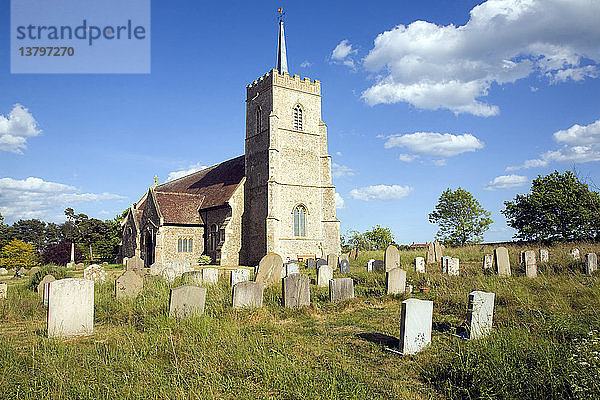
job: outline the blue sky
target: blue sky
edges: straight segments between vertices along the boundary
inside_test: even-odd
[[[377,224],[391,227],[399,244],[431,240],[438,228],[427,221],[443,189],[462,187],[474,194],[495,221],[484,237],[489,241],[509,240],[513,234],[501,213],[503,202],[528,191],[535,176],[575,167],[581,177],[600,185],[600,85],[598,65],[600,61],[600,4],[596,1],[443,1],[373,2],[327,1],[283,2],[286,13],[286,38],[289,72],[322,81],[323,119],[328,125],[329,150],[334,164],[334,183],[342,201],[337,205],[343,233],[352,229],[363,231]],[[214,2],[191,1],[151,2],[151,74],[10,74],[10,6],[6,0],[0,6],[0,211],[9,223],[24,217],[61,222],[65,206],[98,218],[110,219],[141,197],[158,174],[160,182],[179,174],[241,155],[244,149],[245,86],[275,66],[277,25],[275,11],[282,2]]]

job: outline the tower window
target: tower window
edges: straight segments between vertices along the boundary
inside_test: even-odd
[[[302,108],[299,104],[295,106],[293,110],[294,130],[302,131],[303,129],[303,112]]]
[[[294,236],[298,236],[305,237],[306,235],[306,209],[303,205],[299,205],[294,208],[293,217],[294,215]]]
[[[259,106],[256,111],[256,123],[257,133],[260,133],[262,130],[262,111],[260,106]]]

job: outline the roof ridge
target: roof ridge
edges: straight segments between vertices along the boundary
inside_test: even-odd
[[[234,160],[238,158],[246,156],[245,155],[245,154],[233,158],[228,160],[226,160],[208,167],[202,169],[183,176],[179,178],[169,181],[166,182],[157,186],[156,186],[155,190],[160,187],[181,180],[190,176],[197,173],[206,171],[214,168],[226,162]]]
[[[201,197],[205,197],[205,195],[204,194],[194,193],[179,192],[175,192],[159,191],[155,190],[155,193],[159,194],[178,195],[194,196]]]

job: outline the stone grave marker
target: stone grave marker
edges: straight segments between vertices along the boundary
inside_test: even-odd
[[[162,275],[162,271],[167,267],[162,263],[158,262],[154,262],[156,263],[151,264],[149,270],[149,274],[152,275],[156,276],[157,275]]]
[[[133,270],[128,270],[121,274],[115,281],[115,295],[117,299],[124,298],[133,298],[137,296],[142,289],[143,285],[143,278],[140,276]]]
[[[255,278],[255,282],[260,283],[266,286],[270,286],[279,282],[281,278],[282,274],[283,262],[281,256],[275,253],[268,253],[260,260],[259,267]],[[261,302],[262,305],[262,299]]]
[[[367,272],[372,272],[373,268],[373,264],[375,260],[374,259],[370,259],[367,263]]]
[[[321,266],[325,265],[328,265],[326,260],[321,258],[316,260],[315,267],[318,270]]]
[[[187,318],[204,313],[207,289],[205,287],[201,287],[194,285],[185,285],[170,289],[169,310],[169,317],[180,318]]]
[[[549,262],[549,251],[546,249],[540,249],[539,251],[539,255],[540,263],[545,263]]]
[[[144,268],[144,260],[142,259],[138,256],[135,256],[128,259],[127,258],[126,265],[126,270],[131,270],[139,274],[143,274]],[[157,272],[155,268],[155,273],[152,275],[156,275],[161,274],[162,270]],[[156,264],[155,262],[153,265]]]
[[[334,303],[344,301],[349,299],[354,298],[354,286],[352,278],[338,278],[336,279],[331,279],[329,282],[329,293],[330,301]]]
[[[264,286],[262,283],[254,282],[238,282],[233,288],[232,304],[233,308],[252,307],[260,308],[263,304],[263,298]]]
[[[171,283],[175,280],[177,276],[175,270],[171,267],[166,267],[162,269],[161,274],[162,278],[167,282]]]
[[[333,269],[334,269],[338,268],[339,262],[339,256],[336,254],[329,254],[327,257],[327,264]]]
[[[310,305],[310,281],[309,276],[297,273],[288,276],[282,279],[282,294],[283,306],[289,308],[298,308]]]
[[[84,269],[84,263],[78,263],[77,264],[76,263],[74,267],[77,271],[78,270]]]
[[[24,267],[23,267],[18,270],[17,276],[22,277],[27,275],[28,274],[28,270]]]
[[[585,273],[588,275],[592,274],[593,272],[597,270],[597,257],[596,253],[589,253],[585,255]]]
[[[219,272],[217,268],[207,267],[209,268],[203,268],[202,271],[202,280],[203,284],[208,284],[213,285],[218,283]]]
[[[34,276],[36,272],[37,273],[40,269],[41,271],[41,268],[36,266],[36,267],[31,268],[29,272],[29,276]]]
[[[0,284],[0,299],[6,299],[7,297],[7,283],[3,283],[5,282],[1,283]]]
[[[385,269],[385,265],[383,261],[381,260],[374,260],[373,265],[373,269],[376,271],[384,271]]]
[[[532,278],[536,278],[537,276],[537,269],[536,256],[535,251],[531,250],[527,250],[529,251],[525,251],[523,258],[524,258],[524,264],[526,276]]]
[[[295,262],[289,262],[285,264],[282,270],[282,278],[284,278],[293,274],[298,274],[300,273],[299,268],[299,264]]]
[[[344,260],[349,261],[349,256],[346,254],[341,254],[338,259],[338,263],[342,261],[340,260]]]
[[[231,287],[233,288],[237,283],[250,281],[250,270],[242,268],[239,268],[232,271],[231,270],[230,281]]]
[[[437,262],[441,261],[441,259],[443,255],[443,245],[442,245],[436,240],[434,240],[433,245],[434,245],[434,249],[435,261]]]
[[[435,257],[435,253],[434,246],[433,242],[431,242],[427,244],[427,251],[425,259],[427,265],[428,264],[432,264],[436,262]]]
[[[93,264],[84,269],[84,271],[83,275],[84,279],[90,280],[94,282],[101,281],[99,282],[104,282],[106,278],[106,273],[104,269],[104,268],[99,265],[95,264]]]
[[[386,249],[384,255],[385,271],[387,272],[395,268],[400,268],[400,258],[399,251],[397,247],[393,245],[389,245]]]
[[[406,271],[399,268],[395,268],[390,271],[386,272],[386,294],[391,295],[400,294],[405,292],[406,284]]]
[[[307,269],[316,269],[316,262],[314,258],[311,258],[307,259]]]
[[[510,276],[511,274],[510,262],[508,250],[504,247],[499,247],[494,250],[494,254],[495,272],[500,276]]]
[[[469,293],[467,321],[468,330],[470,339],[475,339],[486,336],[490,333],[492,326],[494,307],[495,294],[481,291],[474,291]]]
[[[425,273],[425,259],[422,257],[416,257],[414,263],[415,261],[415,272],[421,273]]]
[[[6,275],[8,274],[8,270],[5,268],[0,268],[0,275]]]
[[[196,270],[192,271],[183,272],[182,277],[185,282],[191,283],[197,285],[202,285],[203,281],[202,280],[202,271],[200,270]]]
[[[433,301],[421,300],[413,298],[402,301],[401,312],[399,350],[403,355],[416,354],[431,343],[432,322],[433,308]]]
[[[493,267],[493,255],[491,254],[486,254],[484,255],[483,264],[483,270],[486,271],[491,271]]]
[[[446,259],[447,265],[446,270],[448,275],[451,276],[459,276],[460,265],[459,267],[460,262],[458,258],[455,258],[449,257]]]
[[[345,274],[349,272],[349,261],[344,259],[342,259],[341,261],[340,259],[339,265],[340,273]]]
[[[324,266],[319,267],[317,277],[317,285],[321,287],[326,287],[329,285],[329,281],[334,278],[333,277],[333,271],[331,267],[327,265],[322,265]]]
[[[580,252],[578,248],[573,248],[570,252],[571,257],[575,260],[580,260]]]
[[[49,303],[47,317],[48,333],[48,337],[67,338],[67,337],[91,335],[93,331],[94,303],[94,282],[87,279],[71,278],[52,281],[49,284]]]
[[[36,292],[41,295],[45,294],[44,293],[44,285],[48,283],[56,280],[54,276],[50,274],[46,274],[48,275],[45,275],[36,288]]]

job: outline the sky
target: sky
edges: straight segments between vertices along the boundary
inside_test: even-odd
[[[495,221],[485,235],[485,241],[509,241],[515,234],[502,214],[504,202],[530,190],[532,179],[556,171],[575,169],[582,180],[600,186],[600,23],[600,2],[593,0],[401,1],[212,2],[195,0],[151,1],[151,68],[148,74],[10,74],[10,8],[8,0],[0,1],[0,211],[7,223],[30,218],[62,223],[66,206],[100,219],[112,219],[145,194],[157,175],[160,183],[244,153],[245,86],[276,66],[277,8],[284,6],[289,73],[322,81],[322,119],[328,126],[328,145],[332,160],[337,212],[343,234],[351,230],[365,231],[376,225],[391,228],[398,243],[432,241],[438,227],[427,220],[445,189],[462,187],[472,193]]]

